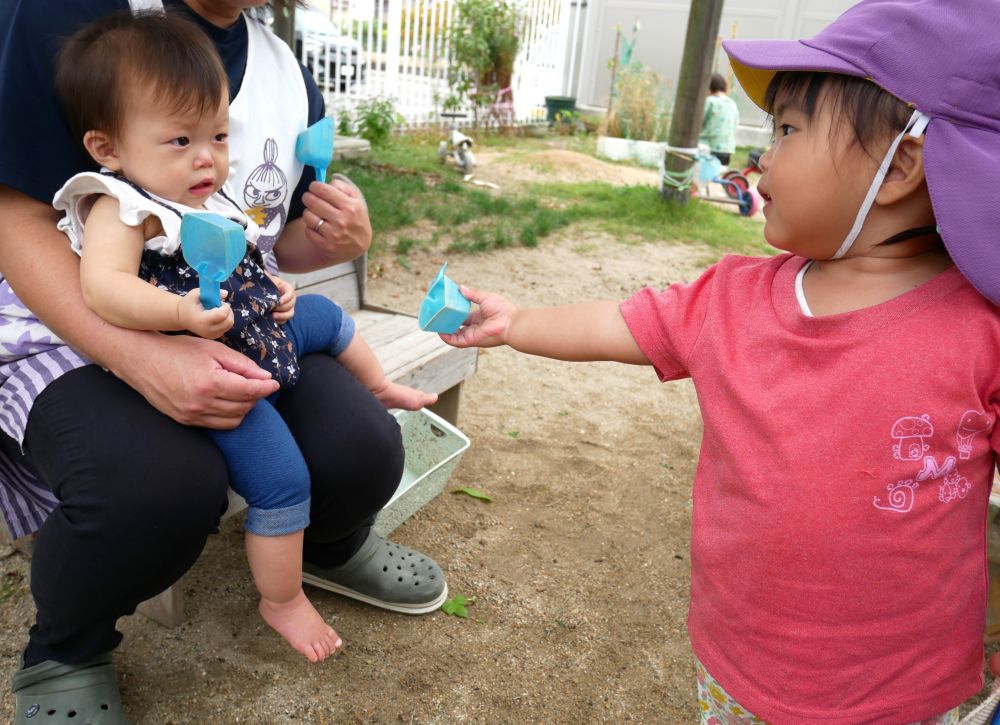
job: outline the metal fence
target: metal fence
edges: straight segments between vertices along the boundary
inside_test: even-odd
[[[303,9],[296,10],[296,47],[303,63],[314,73],[326,97],[328,108],[335,112],[353,109],[362,99],[391,97],[409,127],[436,123],[444,101],[450,96],[447,73],[451,58],[448,35],[456,17],[456,0],[332,0],[329,10]],[[521,45],[514,66],[510,92],[501,94],[487,121],[521,124],[544,120],[546,95],[574,95],[578,84],[581,43],[590,19],[588,5],[580,0],[515,0],[521,12]]]

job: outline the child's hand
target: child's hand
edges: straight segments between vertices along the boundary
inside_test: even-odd
[[[230,305],[224,301],[219,307],[211,309],[203,308],[197,288],[178,300],[178,314],[180,325],[196,335],[203,338],[213,340],[218,339],[234,325],[234,316]],[[225,290],[219,290],[223,301],[229,293]]]
[[[296,298],[296,292],[294,286],[284,279],[269,274],[268,276],[275,284],[278,288],[280,296],[277,304],[272,313],[276,322],[283,324],[294,316],[294,309]]]
[[[453,334],[440,334],[441,339],[448,344],[457,347],[491,347],[506,344],[508,331],[515,312],[516,308],[509,300],[497,294],[484,292],[462,285],[459,289],[465,297],[477,304],[478,308],[472,311],[461,329]]]

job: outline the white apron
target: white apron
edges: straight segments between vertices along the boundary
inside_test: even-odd
[[[301,177],[304,165],[295,157],[295,142],[298,134],[306,128],[308,120],[308,98],[300,66],[291,50],[266,27],[244,13],[240,21],[245,23],[248,31],[248,54],[243,80],[238,93],[230,105],[229,164],[229,184],[235,193],[235,199],[261,230],[257,245],[273,265],[270,252],[281,233],[287,218],[291,196]],[[130,0],[131,10],[163,10],[162,0]]]

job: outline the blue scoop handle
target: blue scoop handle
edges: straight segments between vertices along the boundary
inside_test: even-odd
[[[220,284],[230,276],[246,253],[246,241],[244,229],[234,221],[213,212],[193,212],[183,215],[181,226],[182,253],[186,262],[199,273],[199,293],[202,304],[207,310],[221,306]]]
[[[333,158],[335,133],[332,117],[327,116],[313,124],[299,134],[296,140],[296,158],[305,165],[315,167],[317,181],[326,182],[327,170]]]

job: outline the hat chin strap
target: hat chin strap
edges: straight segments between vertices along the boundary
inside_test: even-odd
[[[830,259],[840,259],[850,250],[857,238],[885,178],[900,142],[907,134],[915,138],[922,136],[931,118],[918,110],[914,110],[904,129],[895,137],[881,163],[873,179],[866,196],[857,214],[852,228],[837,251]]]

